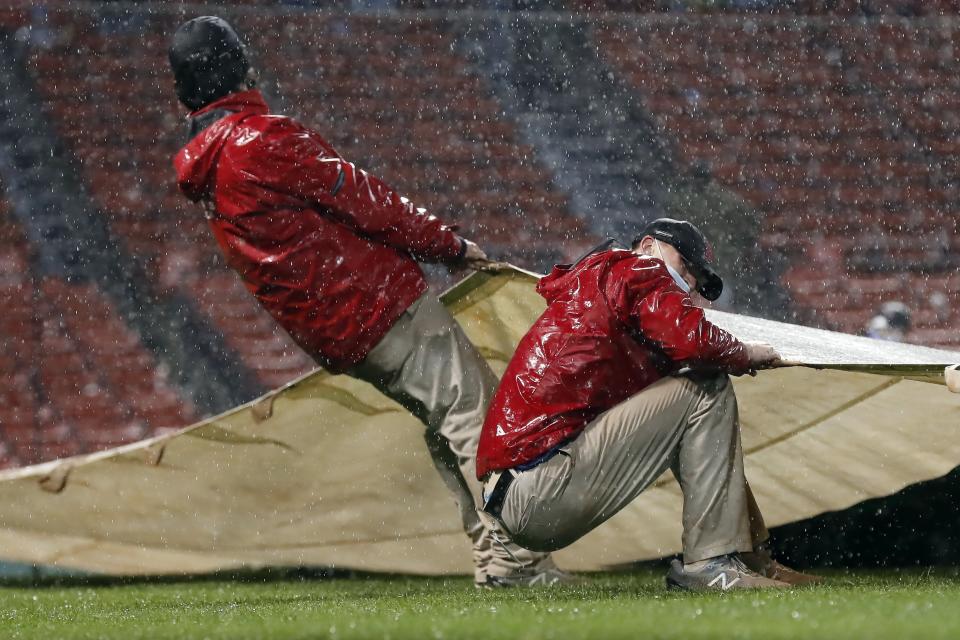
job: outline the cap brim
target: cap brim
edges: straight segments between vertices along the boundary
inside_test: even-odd
[[[702,264],[692,265],[694,273],[697,279],[697,291],[707,300],[714,301],[719,298],[723,290],[723,281],[710,264]]]

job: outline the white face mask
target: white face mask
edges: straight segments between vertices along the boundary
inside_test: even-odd
[[[690,294],[691,288],[687,282],[678,271],[665,261],[660,248],[659,241],[655,239],[658,253],[660,258],[664,263],[671,276],[676,283],[684,292]]]

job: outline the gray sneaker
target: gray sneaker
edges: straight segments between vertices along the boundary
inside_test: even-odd
[[[584,579],[555,567],[539,570],[519,570],[507,576],[486,575],[486,582],[476,584],[477,588],[493,589],[523,587],[547,587],[582,584]]]
[[[706,565],[697,570],[687,570],[680,560],[671,561],[670,569],[666,577],[667,588],[694,591],[724,591],[746,589],[779,588],[790,588],[788,583],[764,577],[748,568],[736,554],[729,554],[711,559]]]

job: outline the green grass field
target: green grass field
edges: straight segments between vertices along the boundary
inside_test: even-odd
[[[541,590],[477,591],[466,578],[370,578],[313,580],[273,579],[266,581],[198,581],[112,585],[0,586],[0,639],[117,638],[353,638],[430,639],[453,638],[742,638],[960,638],[960,576],[955,572],[830,573],[831,585],[788,592],[739,593],[696,595],[667,592],[662,583],[662,572],[646,570],[637,573],[594,576],[583,586]]]

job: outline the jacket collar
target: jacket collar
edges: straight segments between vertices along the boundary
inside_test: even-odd
[[[268,106],[264,100],[262,94],[257,90],[248,90],[227,95],[191,113],[188,119],[188,128],[185,142],[193,139],[200,133],[222,118],[238,113],[249,115],[260,115],[268,113]]]
[[[262,115],[268,113],[268,107],[260,91],[255,89],[232,93],[206,105],[200,109],[191,113],[190,117],[195,118],[213,111],[224,110],[232,112],[242,112],[254,115]]]

